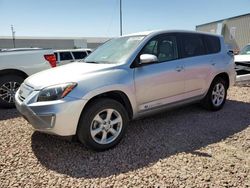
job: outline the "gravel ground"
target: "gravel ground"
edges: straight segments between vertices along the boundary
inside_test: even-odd
[[[90,151],[78,143],[73,143],[54,136],[33,132],[31,125],[21,118],[15,110],[8,110],[0,109],[0,187],[118,187],[250,187],[250,87],[235,87],[229,90],[228,100],[223,110],[216,112],[209,112],[196,105],[189,106],[170,111],[130,123],[126,136],[118,146],[111,150],[103,152],[96,152]]]

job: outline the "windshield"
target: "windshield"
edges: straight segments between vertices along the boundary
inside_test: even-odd
[[[101,63],[116,64],[121,63],[126,61],[133,52],[135,49],[145,36],[126,36],[128,37],[124,37],[113,39],[107,42],[98,48],[93,52],[86,58],[83,60],[87,63]]]
[[[245,46],[242,50],[241,49],[240,55],[250,55],[250,45]]]

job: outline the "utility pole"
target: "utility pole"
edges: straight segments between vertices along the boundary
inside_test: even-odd
[[[123,33],[122,28],[122,0],[120,0],[120,35],[121,37]]]
[[[13,25],[11,25],[12,37],[13,43],[14,49],[15,47],[15,33]]]

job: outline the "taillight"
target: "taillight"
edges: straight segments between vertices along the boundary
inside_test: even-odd
[[[44,55],[44,58],[50,63],[51,67],[56,67],[56,58],[54,54],[46,54],[48,55]]]

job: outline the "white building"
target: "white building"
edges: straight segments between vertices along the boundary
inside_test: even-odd
[[[111,38],[99,37],[48,37],[15,37],[15,39],[13,42],[13,38],[9,36],[0,36],[0,49],[9,48],[14,48],[14,42],[16,48],[35,47],[45,48],[60,49],[84,48],[89,48],[94,49],[105,42]]]

